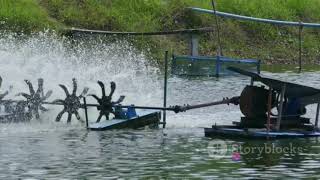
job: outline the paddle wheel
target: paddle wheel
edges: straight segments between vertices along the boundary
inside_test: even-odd
[[[25,83],[28,85],[30,94],[23,93],[19,93],[18,96],[20,96],[20,95],[26,98],[26,101],[24,102],[20,102],[22,107],[22,103],[23,103],[28,107],[28,111],[31,116],[34,115],[36,119],[38,119],[40,118],[39,111],[40,110],[44,112],[49,110],[44,107],[43,106],[43,102],[49,98],[51,96],[52,92],[51,90],[49,91],[44,95],[43,84],[44,82],[42,78],[41,78],[39,79],[38,80],[38,87],[37,91],[35,91],[32,84],[29,80],[25,80]]]
[[[112,99],[112,97],[116,88],[116,84],[113,82],[110,83],[110,88],[111,90],[108,96],[106,96],[105,87],[103,83],[104,82],[98,81],[98,83],[101,88],[102,93],[102,97],[100,98],[97,96],[93,94],[90,94],[90,96],[94,97],[97,101],[99,105],[97,108],[98,112],[99,110],[99,115],[96,122],[100,122],[102,116],[105,116],[106,120],[109,120],[109,117],[110,113],[114,114],[114,115],[116,118],[121,117],[121,111],[115,111],[114,108],[115,105],[118,105],[124,100],[125,96],[120,96],[120,97],[117,101],[113,102]]]
[[[64,113],[67,113],[68,115],[67,122],[70,123],[73,115],[79,120],[81,120],[81,118],[78,112],[78,111],[81,107],[81,100],[87,93],[89,89],[86,86],[83,90],[82,92],[78,97],[77,95],[77,91],[78,87],[77,82],[75,78],[72,79],[73,85],[73,90],[71,95],[65,85],[60,84],[59,86],[63,89],[66,95],[66,97],[64,100],[60,99],[55,100],[54,103],[56,103],[60,104],[64,106],[63,110],[57,115],[56,120],[58,122],[60,121]]]
[[[57,123],[60,121],[65,113],[68,115],[66,119],[67,123],[71,123],[73,114],[81,123],[82,121],[79,112],[80,109],[85,109],[87,129],[100,130],[120,128],[138,128],[150,125],[159,124],[160,118],[160,111],[146,111],[137,113],[135,109],[145,109],[145,107],[137,107],[133,105],[127,106],[122,106],[120,103],[124,100],[125,96],[121,96],[117,101],[113,101],[112,98],[116,88],[115,82],[110,83],[111,92],[107,95],[105,90],[105,86],[102,81],[98,81],[98,85],[100,86],[102,93],[101,98],[94,94],[88,95],[97,100],[98,104],[86,104],[86,98],[89,88],[85,87],[79,95],[77,94],[78,86],[77,82],[75,78],[72,79],[73,88],[71,93],[65,85],[61,84],[59,86],[64,92],[66,96],[65,99],[58,99],[48,103],[47,99],[54,93],[51,90],[44,93],[44,80],[40,78],[38,81],[38,88],[35,90],[31,81],[25,80],[29,90],[29,93],[22,92],[16,95],[26,98],[23,100],[4,99],[9,92],[7,91],[0,95],[0,105],[4,108],[0,115],[0,123],[25,122],[29,121],[33,118],[40,119],[40,113],[49,111],[42,105],[50,105],[63,106],[63,109],[58,114],[56,118]],[[96,107],[98,111],[99,115],[95,124],[89,125],[88,120],[89,122],[87,109],[91,107]],[[110,121],[99,122],[103,116]],[[113,114],[114,117],[111,119],[109,114]],[[1,88],[2,80],[0,76],[0,86]]]

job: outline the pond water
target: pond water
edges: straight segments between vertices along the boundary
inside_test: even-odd
[[[59,123],[53,122],[61,107],[51,107],[49,112],[41,114],[41,121],[33,120],[29,123],[7,124],[0,124],[0,179],[81,179],[152,178],[156,179],[169,178],[202,178],[206,179],[235,178],[239,179],[300,178],[320,178],[320,143],[318,138],[265,141],[246,140],[214,139],[204,137],[203,127],[209,127],[215,124],[229,124],[240,119],[241,113],[236,105],[222,105],[213,107],[200,109],[178,114],[168,112],[167,129],[124,130],[99,132],[87,131],[82,124],[73,119],[71,125],[67,125],[65,119]],[[123,94],[127,96],[124,104],[162,106],[162,87],[163,81],[158,69],[149,64],[145,56],[136,52],[129,44],[117,42],[107,45],[100,41],[91,42],[91,48],[87,48],[87,44],[72,44],[73,48],[69,49],[69,41],[45,33],[21,40],[14,37],[5,35],[0,38],[0,70],[3,81],[2,92],[12,86],[8,99],[17,99],[14,94],[28,90],[22,79],[29,79],[35,82],[38,77],[43,77],[45,81],[45,90],[52,89],[54,93],[50,100],[65,96],[63,92],[57,85],[61,83],[71,87],[71,78],[77,77],[81,91],[84,86],[90,87],[90,93],[100,94],[100,90],[95,81],[101,79],[106,83],[112,81],[117,83],[115,98]],[[168,105],[185,104],[194,104],[219,100],[225,97],[237,96],[250,81],[247,77],[239,76],[218,78],[188,78],[170,77],[168,85]],[[298,74],[291,72],[274,72],[262,71],[265,75],[314,87],[320,88],[320,79],[318,66],[311,71]],[[95,122],[97,114],[95,109],[89,109],[90,122]],[[314,120],[315,106],[310,106],[306,115]],[[227,151],[220,151],[216,152],[214,148],[216,144],[227,146]]]

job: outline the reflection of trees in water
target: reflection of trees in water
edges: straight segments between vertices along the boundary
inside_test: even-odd
[[[301,165],[302,161],[306,160],[310,154],[320,154],[320,150],[312,147],[317,145],[319,141],[317,138],[308,138],[306,139],[290,139],[276,140],[268,141],[264,140],[256,141],[258,140],[244,142],[239,149],[241,156],[241,161],[245,162],[246,166],[252,167],[257,166],[273,166],[285,163],[287,167],[297,168]]]
[[[265,141],[252,141],[250,142],[246,142],[242,144],[241,145],[240,152],[241,156],[241,160],[244,161],[247,166],[254,166],[258,165],[271,166],[279,164],[280,159],[282,155],[281,153],[273,153],[266,149],[272,148],[277,145],[271,142]],[[247,151],[248,148],[251,151]]]

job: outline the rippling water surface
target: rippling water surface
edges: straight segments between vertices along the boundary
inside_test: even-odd
[[[214,107],[199,109],[180,114],[168,113],[168,127],[164,129],[127,130],[99,132],[86,131],[84,125],[74,120],[71,125],[66,125],[65,121],[58,123],[54,122],[55,117],[61,109],[57,107],[50,107],[50,112],[41,115],[41,121],[34,120],[27,124],[0,124],[0,179],[34,179],[64,179],[143,178],[205,178],[209,179],[228,178],[246,179],[253,178],[320,178],[320,143],[318,138],[287,140],[266,141],[214,139],[204,137],[203,127],[209,127],[214,124],[229,124],[233,121],[239,120],[241,113],[236,106],[221,105]],[[71,87],[71,78],[76,77],[81,88],[86,86],[90,87],[90,93],[101,93],[95,81],[101,79],[106,83],[113,80],[118,84],[115,97],[123,94],[127,96],[125,103],[129,104],[161,106],[162,96],[162,78],[159,74],[159,70],[149,63],[143,54],[135,52],[129,43],[117,42],[110,45],[105,45],[100,41],[90,44],[91,49],[82,44],[72,44],[73,48],[69,49],[70,41],[46,34],[39,34],[22,40],[13,36],[4,36],[0,38],[0,71],[4,80],[2,90],[14,86],[7,98],[15,98],[16,93],[27,89],[22,79],[30,79],[34,81],[39,77],[43,77],[45,81],[45,88],[54,90],[53,99],[64,96],[63,91],[56,84],[63,83]],[[184,78],[170,77],[168,87],[168,104],[193,104],[212,101],[239,95],[242,89],[250,81],[245,76],[219,78]],[[266,75],[315,87],[320,88],[319,68],[315,71],[298,74],[292,73],[274,73],[262,72]],[[217,142],[223,142],[228,148],[228,152],[216,152],[211,149]],[[314,118],[315,112],[315,106],[309,106],[307,116]],[[90,121],[95,121],[96,115],[95,109],[90,109]],[[267,152],[280,148],[281,152]],[[284,148],[291,148],[287,152]],[[239,148],[235,152],[234,147]]]

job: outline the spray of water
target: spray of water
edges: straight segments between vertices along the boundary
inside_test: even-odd
[[[146,105],[153,104],[160,105],[162,96],[161,84],[158,78],[158,69],[150,65],[149,61],[143,53],[137,51],[127,41],[117,41],[108,43],[102,38],[93,38],[74,41],[67,38],[57,36],[55,33],[47,32],[43,32],[26,36],[3,32],[0,35],[0,74],[3,79],[2,91],[6,90],[13,86],[7,98],[14,99],[19,98],[14,96],[19,92],[28,92],[28,89],[23,80],[26,79],[31,80],[36,87],[37,78],[43,78],[45,82],[45,91],[50,89],[54,92],[50,99],[65,98],[64,92],[58,86],[58,84],[64,84],[71,89],[72,85],[72,78],[78,79],[79,93],[85,87],[90,87],[89,93],[93,93],[100,96],[100,87],[96,84],[97,80],[101,80],[105,83],[108,91],[110,81],[116,82],[117,88],[113,98],[117,98],[121,95],[127,96],[123,104],[133,104]],[[50,112],[42,115],[42,120],[47,122],[53,122],[61,107],[54,107],[50,106]],[[92,99],[88,98],[88,102],[96,102]],[[91,113],[96,112],[91,109]]]
[[[126,98],[123,104],[162,106],[163,78],[159,74],[159,69],[151,65],[149,59],[126,41],[108,41],[104,38],[94,37],[81,39],[76,41],[58,36],[54,33],[44,32],[26,36],[2,32],[0,36],[0,74],[3,78],[3,86],[0,90],[4,91],[13,86],[12,90],[6,98],[11,99],[19,99],[14,95],[20,92],[29,92],[23,80],[28,79],[36,85],[38,77],[45,79],[45,91],[50,89],[54,92],[50,100],[66,97],[63,91],[57,84],[64,84],[71,89],[73,77],[78,79],[79,92],[85,87],[90,87],[89,93],[100,95],[100,88],[96,83],[98,79],[104,82],[109,91],[109,81],[117,82],[117,88],[114,95],[115,99],[124,94]],[[229,77],[218,79],[198,79],[192,80],[180,78],[170,78],[168,86],[168,104],[172,105],[189,103],[194,104],[218,100],[224,97],[231,97],[240,94],[242,89],[250,80],[246,77]],[[233,121],[239,120],[241,113],[237,106],[230,106],[222,105],[192,111],[180,114],[168,113],[168,127],[173,128],[209,127],[213,124],[229,124]],[[41,115],[41,122],[33,120],[31,124],[21,124],[1,125],[0,133],[23,131],[37,132],[42,130],[49,131],[67,130],[71,128],[83,128],[83,126],[74,119],[71,127],[64,122],[58,123],[54,122],[56,115],[63,107],[50,106],[50,111]],[[300,83],[317,87],[319,82],[317,73],[303,73],[298,75],[289,73],[272,74],[273,77]],[[98,112],[94,109],[89,110],[90,121],[95,121]],[[314,106],[307,114],[314,115]],[[89,103],[96,103],[92,98],[88,98]]]

